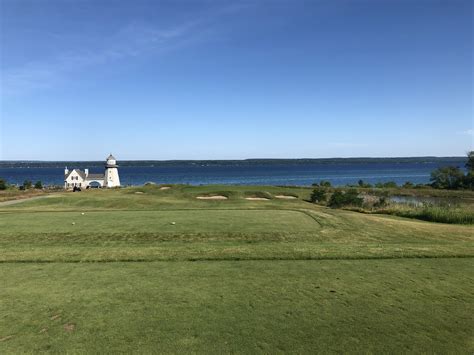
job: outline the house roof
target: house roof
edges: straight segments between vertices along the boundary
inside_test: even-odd
[[[113,159],[111,160],[116,160],[116,159],[111,153],[107,159],[108,160]]]
[[[75,169],[71,170],[68,174],[65,174],[65,179],[67,179],[75,170],[77,174],[83,179],[87,178],[86,177],[85,172],[80,170],[81,169]]]
[[[86,176],[85,172],[79,169],[73,169],[67,174],[65,174],[65,181],[74,171],[84,180],[100,180],[104,179],[105,174],[89,174]]]

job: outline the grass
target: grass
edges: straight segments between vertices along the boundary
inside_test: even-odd
[[[473,351],[472,338],[472,259],[424,259],[419,260],[295,261],[202,262],[75,264],[8,264],[1,267],[0,311],[2,318],[0,336],[11,338],[0,343],[2,353],[36,352],[104,353],[289,353],[468,353]]]
[[[25,190],[21,190],[14,188],[9,188],[5,190],[0,190],[0,202],[2,202],[12,200],[23,199],[43,195],[51,191],[47,190],[33,189]]]
[[[0,346],[0,352],[114,352],[219,353],[406,352],[471,353],[474,349],[472,330],[474,281],[470,271],[474,265],[474,227],[470,225],[439,224],[387,215],[364,214],[322,207],[306,202],[312,189],[258,186],[175,186],[167,190],[152,186],[122,189],[59,193],[43,198],[0,207]],[[196,196],[225,194],[229,200],[197,200]],[[267,196],[269,201],[248,201],[247,196]],[[291,195],[299,198],[290,200],[276,199],[275,195]]]
[[[474,224],[474,211],[465,207],[429,206],[418,207],[414,206],[392,206],[377,212],[381,213],[385,213],[403,217],[412,218],[433,222],[455,224]]]

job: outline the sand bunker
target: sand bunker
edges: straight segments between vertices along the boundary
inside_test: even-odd
[[[258,197],[247,197],[244,199],[254,201],[266,201],[270,200],[268,198]]]
[[[170,186],[163,186],[159,188],[161,189],[159,190],[167,190],[171,188]]]
[[[136,192],[134,193],[136,194],[142,194],[145,192],[138,191]]]
[[[221,195],[216,195],[212,196],[198,196],[195,198],[202,200],[227,200],[228,198],[228,197]]]
[[[273,197],[280,199],[297,199],[297,197],[290,195],[276,195]]]

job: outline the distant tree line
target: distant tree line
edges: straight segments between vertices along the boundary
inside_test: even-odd
[[[38,189],[43,189],[43,185],[41,181],[37,181],[33,186],[33,183],[29,180],[25,180],[22,185],[19,186],[20,190],[25,190],[33,188]],[[0,178],[0,190],[5,190],[10,187],[9,186],[6,180],[2,178]]]

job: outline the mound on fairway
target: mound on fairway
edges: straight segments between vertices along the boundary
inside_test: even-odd
[[[297,197],[292,195],[275,195],[274,197],[278,199],[297,199]]]
[[[221,195],[216,195],[212,196],[198,196],[195,198],[202,200],[227,200],[228,198],[228,197]]]

